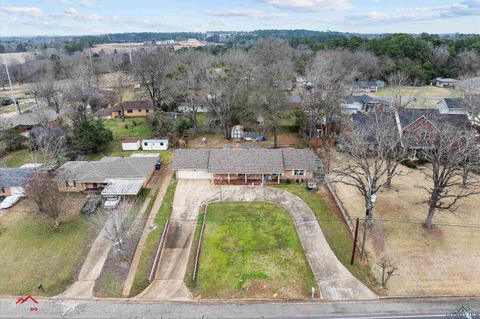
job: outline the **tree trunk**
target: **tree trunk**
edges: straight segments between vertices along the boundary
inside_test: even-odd
[[[273,148],[277,148],[278,147],[277,142],[277,131],[275,126],[272,130],[273,136],[274,141]]]
[[[427,216],[424,226],[425,228],[430,229],[433,227],[433,219],[435,212],[435,208],[434,206],[430,206]]]
[[[469,174],[469,170],[465,167],[463,168],[462,181],[462,187],[465,188],[467,187],[467,185]]]
[[[385,185],[385,187],[389,189],[391,188],[391,184],[393,176],[393,172],[391,170],[387,170],[387,177]]]

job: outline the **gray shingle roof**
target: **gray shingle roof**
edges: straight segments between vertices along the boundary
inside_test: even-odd
[[[147,178],[154,167],[158,159],[157,157],[128,157],[124,158],[120,157],[105,157],[98,161],[70,161],[66,163],[59,168],[56,180],[74,180],[78,182],[103,183],[108,179],[143,179]]]
[[[209,150],[185,149],[176,150],[173,156],[173,170],[177,170],[181,169],[186,170],[201,169],[205,170],[208,168],[208,164],[210,152]]]
[[[33,177],[34,170],[30,168],[0,168],[0,187],[22,187],[28,184],[29,180]]]
[[[451,109],[459,109],[463,108],[463,99],[461,98],[444,98],[444,101],[448,108]]]
[[[174,153],[173,162],[173,169],[176,170],[207,170],[211,173],[220,174],[277,174],[282,173],[286,170],[300,169],[315,170],[321,165],[317,156],[310,149],[223,149],[201,150],[190,149],[192,150],[178,150]]]
[[[283,166],[283,160],[281,151],[277,150],[263,149],[233,149],[229,150],[225,149],[210,150],[210,159],[208,167],[208,171],[212,173],[223,174],[229,173],[238,174],[270,174],[281,173],[284,171]]]
[[[442,124],[447,124],[452,126],[459,130],[467,131],[471,129],[470,123],[466,114],[440,114],[437,109],[411,109],[407,108],[405,109],[401,109],[398,111],[400,122],[402,129],[404,129],[418,119],[423,116],[430,121],[435,125]]]

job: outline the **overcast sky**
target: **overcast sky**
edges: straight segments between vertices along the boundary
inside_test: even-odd
[[[426,32],[433,33],[480,33],[480,0],[418,0],[279,0],[179,0],[173,1],[151,0],[0,0],[0,36],[29,35],[70,35],[149,31],[153,32],[208,31],[218,30],[247,31],[258,29],[293,29],[330,30],[369,33],[399,32],[416,33]]]

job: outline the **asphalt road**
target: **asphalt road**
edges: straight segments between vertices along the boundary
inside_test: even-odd
[[[174,303],[140,303],[129,299],[87,301],[48,299],[38,299],[38,305],[28,301],[23,304],[15,304],[15,298],[0,298],[0,318],[100,318],[201,318],[205,319],[210,318],[330,318],[343,319],[352,318],[375,319],[383,319],[447,318],[446,314],[451,312],[463,305],[475,311],[480,311],[480,298],[433,298],[411,299],[386,299],[371,301],[332,302],[282,302],[228,303],[224,302]],[[37,311],[31,311],[30,307],[36,307]]]

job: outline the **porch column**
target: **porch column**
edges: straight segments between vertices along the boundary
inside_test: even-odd
[[[280,184],[280,174],[278,174],[278,182],[276,183]]]
[[[264,180],[264,174],[262,173],[261,179],[262,177],[261,181],[262,179],[261,183],[263,184]]]
[[[230,183],[230,173],[228,173],[227,180],[228,178],[228,183]]]
[[[247,174],[245,174],[245,184],[247,184]]]
[[[214,184],[214,174],[212,172],[212,184]]]

